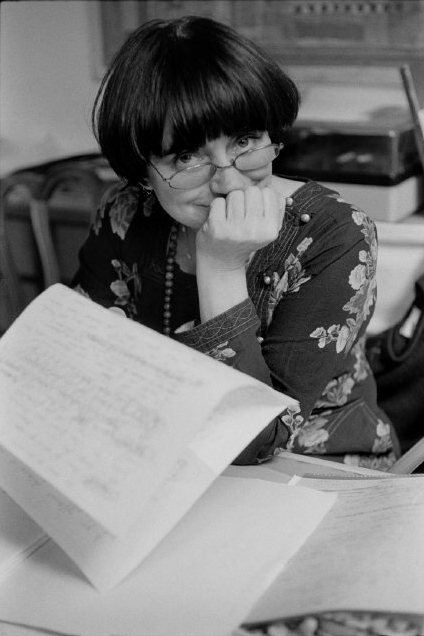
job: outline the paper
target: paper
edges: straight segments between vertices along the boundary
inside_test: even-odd
[[[320,480],[300,479],[298,485],[338,490],[337,502],[314,533],[249,613],[246,624],[315,612],[343,610],[398,612],[424,614],[424,476],[403,478],[397,477],[389,479]]]
[[[234,458],[268,423],[294,401],[248,376],[232,369],[155,332],[114,314],[61,285],[55,285],[47,290],[28,307],[0,341],[0,450],[2,457],[0,481],[4,488],[71,557],[94,585],[103,590],[115,585],[146,556]]]
[[[10,573],[19,564],[33,552],[49,539],[40,527],[0,488],[0,580]]]
[[[166,538],[125,581],[111,591],[100,595],[82,579],[74,565],[58,547],[51,543],[40,550],[0,586],[1,619],[82,636],[109,636],[113,634],[134,636],[226,636],[242,622],[251,606],[321,521],[334,502],[335,495],[260,480],[219,477]]]
[[[295,473],[307,476],[318,475],[344,476],[342,475],[353,476],[357,475],[368,476],[377,476],[381,478],[390,477],[389,473],[354,465],[349,465],[319,457],[303,455],[284,450],[281,450],[277,455],[272,458],[272,463],[270,466],[273,470],[280,471],[284,473],[292,475]]]
[[[164,352],[160,336],[150,330],[142,330],[129,321],[122,330],[120,318],[69,290],[56,287],[45,292],[43,304],[32,303],[0,342],[1,382],[0,421],[0,443],[41,476],[55,483],[61,492],[113,533],[124,532],[172,466],[176,455],[191,438],[198,422],[207,417],[217,401],[221,387],[209,387],[195,371],[197,359],[189,355],[187,360],[182,360],[172,342]],[[72,293],[72,302],[61,302],[68,295]],[[186,410],[189,403],[192,417],[188,420]],[[115,511],[119,503],[119,516]]]

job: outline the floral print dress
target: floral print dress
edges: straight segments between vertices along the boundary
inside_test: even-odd
[[[172,337],[226,364],[251,375],[298,400],[299,407],[288,411],[268,425],[256,439],[235,459],[235,463],[256,463],[286,450],[384,470],[390,467],[399,454],[399,445],[391,423],[377,405],[375,382],[365,356],[366,328],[371,318],[376,299],[377,239],[375,225],[363,211],[343,200],[338,193],[309,180],[293,194],[293,206],[288,210],[278,239],[255,254],[247,268],[249,298],[209,321],[200,325],[196,279],[175,266],[172,302]],[[138,189],[119,184],[104,197],[86,242],[80,250],[80,265],[72,286],[104,306],[122,308],[130,318],[161,332],[167,245],[172,221],[152,196],[146,202]]]

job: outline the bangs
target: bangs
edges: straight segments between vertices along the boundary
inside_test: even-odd
[[[92,113],[93,129],[102,151],[117,174],[131,183],[139,183],[146,170],[146,161],[151,155],[162,156],[186,150],[192,151],[202,146],[209,140],[225,135],[230,137],[244,132],[267,131],[273,143],[282,141],[283,133],[296,120],[299,104],[299,94],[294,83],[266,53],[228,27],[205,18],[187,17],[174,21],[152,20],[135,31],[116,55],[99,88]]]
[[[234,84],[217,77],[209,76],[207,83],[201,80],[186,85],[181,82],[163,98],[163,90],[161,104],[166,104],[166,110],[162,108],[161,121],[157,121],[157,129],[160,134],[155,134],[151,138],[151,153],[160,156],[186,150],[194,150],[204,145],[208,139],[214,139],[223,134],[229,136],[246,131],[266,131],[273,125],[270,120],[267,103],[262,93],[249,89],[241,82]],[[166,128],[171,144],[164,146],[162,136]],[[147,139],[143,140],[145,147]]]
[[[161,50],[156,65],[162,71],[155,76],[150,102],[143,107],[141,128],[139,132],[139,143],[146,153],[160,156],[184,150],[193,150],[203,145],[208,140],[224,134],[229,136],[245,131],[266,131],[278,142],[286,124],[291,124],[297,112],[298,95],[294,87],[293,94],[294,109],[290,103],[290,81],[278,66],[269,62],[258,65],[258,52],[246,48],[242,57],[228,45],[226,52],[227,58],[211,43],[197,42],[195,49],[184,46],[184,40],[179,40],[174,47],[172,42],[167,50]],[[163,130],[167,131],[167,147],[163,146]]]

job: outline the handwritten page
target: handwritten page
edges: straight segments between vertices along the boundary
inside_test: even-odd
[[[55,285],[38,297],[23,313],[0,341],[0,441],[4,462],[0,473],[3,487],[64,549],[99,589],[107,589],[132,569],[163,537],[220,473],[264,426],[294,401],[246,375],[233,370],[201,354],[111,312],[61,285]]]
[[[45,542],[49,539],[40,527],[8,496],[6,492],[0,489],[0,581],[6,576],[20,563]]]
[[[335,479],[313,480],[305,478],[298,481],[298,485],[338,491],[337,501],[319,527],[249,613],[246,624],[307,613],[333,610],[392,611],[423,614],[424,607],[424,475],[384,479]]]
[[[334,503],[335,495],[260,480],[218,477],[204,495],[137,569],[118,586],[100,596],[79,574],[71,560],[52,542],[42,548],[0,586],[1,619],[9,621],[82,636],[97,634],[124,634],[128,636],[224,636],[232,632],[243,620],[254,603],[319,524]]]
[[[359,466],[349,465],[319,457],[312,457],[291,452],[282,449],[277,455],[273,457],[270,467],[274,470],[282,472],[286,474],[312,477],[317,475],[346,476],[377,476],[382,478],[391,476],[386,473],[372,469]]]

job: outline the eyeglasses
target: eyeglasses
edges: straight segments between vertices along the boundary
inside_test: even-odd
[[[276,159],[284,145],[282,142],[277,144],[271,144],[243,152],[235,157],[227,166],[218,166],[210,162],[198,164],[179,170],[168,178],[164,177],[153,163],[148,162],[165,182],[172,188],[181,190],[193,188],[200,186],[208,182],[214,175],[218,169],[225,169],[230,167],[234,167],[241,172],[261,169]]]

